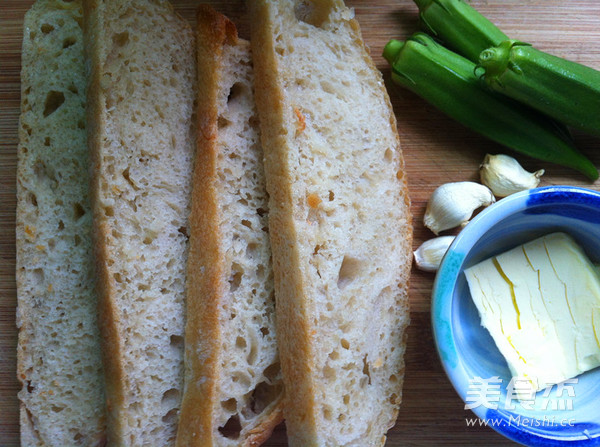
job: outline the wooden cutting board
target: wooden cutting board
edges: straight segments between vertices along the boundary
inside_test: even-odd
[[[478,179],[478,164],[487,152],[498,153],[507,151],[460,126],[409,92],[396,87],[389,82],[390,70],[380,55],[385,44],[391,38],[404,39],[418,29],[417,7],[409,0],[346,0],[354,8],[366,42],[378,67],[383,73],[396,114],[408,175],[414,222],[414,248],[433,236],[421,223],[430,193],[442,183]],[[14,275],[15,261],[14,243],[16,148],[18,135],[20,52],[23,16],[32,0],[2,0],[0,4],[0,447],[18,446],[18,402],[16,396],[19,386],[15,376],[17,330],[15,326],[16,295]],[[403,402],[396,425],[389,433],[387,446],[509,446],[514,444],[486,427],[467,427],[465,418],[471,417],[444,374],[434,347],[430,323],[430,295],[434,275],[413,269],[410,294],[412,323],[409,332]],[[600,3],[596,0],[473,0],[472,4],[512,37],[532,43],[542,50],[600,69]],[[522,164],[530,170],[545,168],[547,173],[543,178],[542,185],[561,184],[578,185],[600,190],[600,182],[592,184],[570,170],[518,156]],[[248,37],[249,29],[243,1],[209,2],[238,23],[241,37]],[[575,135],[580,149],[600,167],[600,139]],[[175,8],[192,22],[197,2],[192,0],[173,0]],[[266,446],[286,446],[284,429],[281,425]]]

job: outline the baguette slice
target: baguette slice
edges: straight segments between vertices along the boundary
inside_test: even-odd
[[[19,328],[17,375],[23,386],[19,394],[20,402],[21,446],[104,446],[105,434],[105,412],[103,379],[94,285],[91,231],[92,222],[89,201],[85,120],[85,84],[81,1],[40,0],[25,14],[21,82],[21,109],[18,152],[16,237],[17,251],[17,324]]]
[[[188,261],[185,387],[177,442],[179,446],[259,446],[282,418],[281,403],[283,391],[275,335],[273,281],[267,216],[268,200],[265,188],[263,164],[253,92],[253,73],[249,43],[237,37],[236,25],[206,5],[199,9],[197,17],[198,79],[198,138],[190,221],[190,249]]]
[[[88,135],[93,174],[91,184],[100,315],[108,404],[108,432],[110,445],[161,446],[174,445],[183,383],[184,290],[188,241],[187,226],[194,148],[195,55],[193,34],[188,24],[175,13],[167,0],[85,0],[84,7],[86,50],[91,70],[88,86]]]
[[[393,426],[401,399],[404,366],[405,330],[409,322],[408,292],[412,231],[408,194],[395,119],[382,79],[362,41],[359,26],[341,0],[251,0],[252,49],[256,73],[256,94],[265,159],[267,189],[270,195],[270,232],[273,255],[279,347],[286,394],[284,410],[290,446],[383,446],[387,430]]]

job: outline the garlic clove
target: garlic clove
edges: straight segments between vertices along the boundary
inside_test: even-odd
[[[434,191],[428,203],[424,218],[424,225],[437,235],[442,231],[460,226],[466,225],[475,210],[483,206],[487,206],[495,202],[495,198],[491,190],[486,186],[473,182],[456,182],[443,184]]]
[[[480,174],[481,182],[490,188],[497,197],[505,197],[514,193],[534,188],[538,186],[540,182],[540,177],[546,172],[542,169],[532,173],[527,171],[512,157],[503,154],[493,155],[487,154],[480,168]]]
[[[424,242],[413,254],[416,266],[422,271],[433,272],[437,271],[444,255],[455,238],[455,236],[442,236],[440,237],[434,238]]]

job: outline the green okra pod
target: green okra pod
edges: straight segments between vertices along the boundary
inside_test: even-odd
[[[463,0],[414,0],[419,9],[421,22],[427,32],[441,41],[448,47],[472,61],[477,63],[480,52],[487,48],[497,45],[508,38],[504,33],[485,17]]]
[[[423,33],[416,33],[404,43],[393,39],[386,45],[383,55],[392,66],[392,78],[394,82],[411,90],[457,121],[497,142],[523,154],[542,160],[555,163],[578,170],[591,179],[598,179],[598,171],[590,161],[575,149],[567,131],[553,120],[533,110],[499,94],[484,88],[480,79],[475,74],[475,64],[438,44],[430,37]]]
[[[483,69],[483,77],[488,85],[494,90],[532,107],[566,124],[596,135],[600,135],[600,72],[591,68],[538,50],[529,44],[513,40],[507,40],[494,47],[484,50],[480,55],[478,67]]]

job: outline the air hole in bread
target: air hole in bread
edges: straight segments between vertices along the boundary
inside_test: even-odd
[[[239,336],[236,339],[236,347],[240,349],[244,349],[247,347],[247,343],[246,341],[243,337]]]
[[[68,48],[76,43],[76,38],[72,37],[67,37],[67,38],[63,40],[63,45],[62,43],[63,49],[64,49]]]
[[[361,261],[353,257],[346,255],[343,259],[338,275],[337,285],[340,290],[342,290],[355,280],[359,276],[361,269]]]
[[[343,402],[345,405],[349,405],[350,401],[350,396],[349,394],[345,394],[343,397]]]
[[[129,39],[129,31],[125,31],[121,33],[114,34],[112,40],[113,40],[113,44],[119,47],[126,45]]]
[[[243,96],[247,88],[244,84],[240,82],[235,82],[237,83],[234,83],[229,92],[228,99],[227,97],[228,106],[230,106],[234,104],[239,101],[242,96]]]
[[[180,396],[179,390],[175,388],[171,388],[164,392],[161,399],[161,404],[166,410],[166,408],[170,409],[178,407],[179,403],[179,394]]]
[[[105,207],[104,208],[104,214],[109,217],[114,217],[114,208],[109,206]]]
[[[252,393],[250,404],[250,408],[255,414],[259,414],[263,412],[281,393],[281,385],[272,385],[264,381],[257,385]]]
[[[74,238],[74,244],[75,246],[79,246],[81,242],[81,237],[79,235],[75,235]]]
[[[257,214],[261,217],[265,216],[267,212],[265,209],[261,208],[257,208],[256,210]]]
[[[389,163],[393,161],[393,151],[389,148],[387,148],[384,154],[384,160]]]
[[[37,285],[41,285],[44,281],[45,277],[43,269],[39,268],[38,269],[34,269],[32,272],[32,276],[33,282]]]
[[[302,0],[297,2],[294,8],[294,12],[297,20],[316,27],[321,27],[328,19],[329,14],[333,6],[330,1],[322,1],[316,2],[308,0]]]
[[[85,210],[81,204],[77,202],[73,204],[74,217],[77,221],[78,220],[86,214]]]
[[[38,206],[37,197],[35,194],[31,193],[29,193],[27,197],[27,201],[32,205],[36,207]]]
[[[323,408],[322,410],[324,419],[330,421],[332,420],[333,414],[332,409],[328,406],[323,406]]]
[[[178,416],[178,412],[179,412],[177,408],[172,408],[174,409],[169,410],[161,419],[165,424],[172,425],[176,420]]]
[[[59,220],[58,225],[58,229],[59,231],[64,229],[65,227],[63,220]]]
[[[139,190],[139,187],[133,182],[131,178],[130,173],[129,167],[126,168],[126,169],[122,171],[122,176],[127,182],[135,191]]]
[[[370,386],[371,382],[371,379],[370,372],[369,368],[368,355],[365,355],[363,358],[363,371],[362,369],[363,374],[367,376],[368,378],[368,383]]]
[[[329,201],[333,201],[335,197],[335,195],[333,191],[329,191],[329,193],[328,197]]]
[[[49,137],[45,137],[44,141],[44,145],[46,146],[50,146],[51,142],[51,138]]]
[[[340,342],[342,347],[347,350],[350,349],[350,343],[345,339],[341,339],[341,341]]]
[[[248,364],[252,365],[256,362],[257,356],[257,345],[256,341],[253,336],[252,338],[251,336],[250,345],[250,350],[248,354],[247,359]]]
[[[230,286],[230,291],[233,292],[237,290],[241,283],[243,275],[241,266],[240,266],[236,263],[234,263],[232,267],[232,275],[231,275],[229,280]]]
[[[398,379],[396,375],[395,374],[391,374],[389,378],[389,382],[394,383],[398,381]]]
[[[332,360],[336,360],[340,358],[339,352],[334,350],[327,356]]]
[[[26,383],[26,386],[27,392],[32,393],[34,391],[35,387],[31,385],[31,381],[28,380]]]
[[[218,128],[221,129],[226,127],[231,124],[231,121],[220,115],[217,120]],[[231,159],[231,156],[230,157]]]
[[[183,336],[175,335],[171,335],[170,338],[170,345],[175,347],[179,348],[183,347],[184,343],[184,338]]]
[[[260,263],[257,267],[256,271],[256,275],[258,279],[264,279],[266,271],[265,268],[265,266],[261,264]]]
[[[245,219],[241,221],[241,223],[242,225],[248,227],[246,228],[252,229],[252,225],[250,221]]]
[[[113,278],[114,278],[116,282],[121,283],[125,282],[123,280],[123,279],[122,275],[118,272],[116,272],[113,274]]]
[[[224,401],[221,401],[221,407],[226,411],[230,413],[235,413],[237,410],[237,401],[234,397]]]
[[[181,226],[178,228],[178,232],[184,236],[184,237],[189,238],[188,232],[187,231],[187,227],[183,226]]]
[[[53,113],[64,103],[65,99],[64,93],[59,91],[51,90],[46,97],[43,114],[44,117],[47,117]]]
[[[261,334],[262,332],[263,337],[269,334],[270,333],[269,329],[265,327],[261,327],[260,330]]]
[[[218,428],[218,431],[225,437],[231,439],[238,439],[242,428],[239,419],[239,415],[235,414],[236,415],[231,416],[228,420],[224,426]]]
[[[398,402],[399,404],[398,395],[394,393],[390,396],[390,398],[389,400],[392,405],[396,405]]]
[[[42,32],[42,33],[47,34],[53,31],[56,28],[52,25],[47,23],[43,23],[40,28]]]
[[[51,411],[53,411],[55,413],[59,413],[63,411],[64,409],[64,407],[61,407],[54,405],[51,406]]]
[[[331,381],[335,379],[337,375],[336,373],[336,369],[328,365],[327,365],[323,367],[323,374],[324,378]]]
[[[281,363],[277,362],[268,366],[263,372],[264,377],[271,383],[275,382],[279,378],[280,374],[280,364]]]
[[[232,381],[236,383],[239,383],[242,388],[249,388],[251,384],[250,377],[249,379],[248,375],[243,372],[235,372],[232,377]]]

